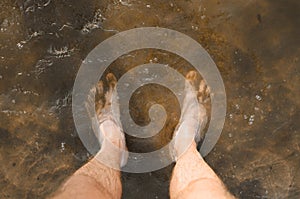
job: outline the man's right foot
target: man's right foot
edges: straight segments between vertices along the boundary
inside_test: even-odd
[[[191,71],[186,75],[185,96],[181,113],[181,117],[178,125],[177,126],[173,136],[175,140],[174,144],[174,148],[171,152],[173,157],[177,160],[179,155],[189,148],[187,145],[192,138],[194,138],[196,143],[200,141],[202,136],[202,132],[205,127],[207,123],[207,116],[205,107],[202,105],[209,99],[209,89],[205,83],[203,79],[201,82],[199,76],[196,71]],[[196,102],[194,97],[198,100]]]

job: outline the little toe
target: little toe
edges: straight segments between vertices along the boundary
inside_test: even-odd
[[[93,110],[95,106],[95,98],[96,88],[94,87],[92,87],[89,92],[86,100],[84,104],[87,111],[89,115],[89,117],[93,117]]]

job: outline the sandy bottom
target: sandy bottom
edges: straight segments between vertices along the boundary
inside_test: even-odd
[[[204,0],[176,1],[145,1],[125,0],[121,1],[67,0],[16,1],[2,0],[0,4],[0,166],[0,198],[43,198],[55,191],[60,184],[89,159],[90,155],[81,143],[74,126],[71,109],[71,93],[75,77],[82,61],[91,50],[102,41],[118,32],[138,27],[157,26],[173,29],[188,35],[199,42],[210,54],[216,63],[222,75],[226,88],[228,104],[225,126],[219,142],[206,159],[233,194],[241,198],[300,198],[300,192],[300,95],[300,59],[300,11],[300,2],[296,0],[276,1],[267,0],[231,1]],[[179,113],[178,105],[173,95],[162,87],[144,87],[134,95],[131,102],[132,114],[138,124],[146,124],[149,120],[146,113],[150,103],[158,102],[165,106],[168,113],[168,122],[160,134],[152,139],[144,141],[128,137],[128,146],[130,150],[139,152],[152,150],[161,147],[169,140],[178,121]],[[122,173],[124,198],[168,198],[168,186],[173,165],[158,171],[142,174],[134,174]],[[108,68],[107,72],[112,72],[119,78],[129,69],[152,60],[168,64],[184,74],[190,69],[189,63],[175,55],[164,51],[140,50],[119,58]]]

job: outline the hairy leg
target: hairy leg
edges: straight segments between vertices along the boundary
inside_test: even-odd
[[[101,149],[96,156],[72,175],[63,185],[53,198],[58,199],[68,198],[89,199],[99,198],[100,199],[117,199],[121,198],[122,192],[122,186],[120,176],[120,172],[117,168],[126,164],[127,156],[117,149],[122,149],[126,150],[125,138],[118,118],[115,118],[111,111],[112,95],[116,85],[116,79],[112,74],[108,74],[106,79],[107,79],[109,86],[109,90],[105,95],[105,104],[103,101],[99,100],[96,105],[97,113],[96,117],[90,116],[92,117],[93,127],[96,136],[101,144]],[[102,82],[98,84],[97,88],[93,88],[91,91],[94,97],[97,90],[100,95],[103,95],[103,86]],[[87,106],[88,110],[94,107],[94,98],[90,96]],[[108,163],[108,166],[102,163],[103,162]]]
[[[196,148],[196,143],[193,143],[187,151],[177,160],[173,173],[170,186],[170,195],[171,199],[184,199],[207,198],[223,198],[225,199],[234,198],[226,189],[222,182],[214,172],[207,164],[200,155]]]
[[[191,70],[186,77],[189,84],[186,85],[186,94],[184,103],[183,108],[181,120],[174,136],[176,136],[180,130],[184,134],[189,134],[195,136],[195,140],[183,154],[176,158],[176,164],[173,171],[170,186],[170,195],[171,199],[217,198],[234,198],[226,189],[222,182],[210,167],[206,163],[197,150],[196,143],[201,136],[201,131],[206,124],[206,113],[204,108],[201,103],[203,102],[204,94],[206,92],[203,80],[199,86],[197,79],[197,73]],[[197,114],[195,107],[191,106],[192,102],[190,97],[193,93],[198,94],[199,98],[198,97],[200,109],[197,109],[202,113]],[[175,139],[175,155],[182,152],[184,150],[179,137]],[[195,121],[200,121],[200,128],[196,129]],[[197,93],[199,89],[200,95]],[[197,130],[196,135],[193,135]],[[192,84],[192,87],[188,86]]]
[[[53,198],[56,199],[66,199],[70,198],[79,199],[93,199],[97,198],[102,199],[114,199],[121,198],[122,191],[122,187],[120,177],[120,171],[110,168],[105,165],[100,163],[99,161],[94,158],[89,162],[77,171],[70,177],[56,194]]]

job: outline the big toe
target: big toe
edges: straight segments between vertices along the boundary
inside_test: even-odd
[[[189,71],[186,76],[186,80],[192,85],[194,90],[198,90],[196,88],[197,86],[195,85],[199,85],[200,76],[199,75],[196,71],[192,70],[193,71]]]
[[[113,73],[108,73],[106,77],[106,79],[110,89],[114,89],[117,83],[117,79]]]

